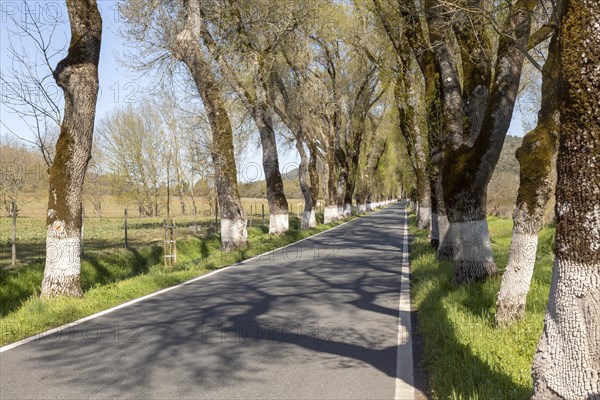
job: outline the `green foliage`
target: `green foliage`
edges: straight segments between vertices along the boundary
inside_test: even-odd
[[[413,305],[418,309],[420,331],[425,340],[424,367],[429,378],[430,388],[435,399],[528,399],[532,392],[531,363],[543,325],[543,320],[548,297],[553,259],[553,248],[554,228],[545,228],[540,234],[539,246],[533,280],[528,298],[525,319],[511,327],[501,330],[494,327],[495,302],[500,283],[500,278],[484,283],[475,283],[456,287],[452,286],[453,268],[451,263],[436,261],[435,252],[429,245],[426,231],[416,229],[414,215],[411,228],[414,238],[411,247],[412,296]],[[503,267],[507,264],[513,221],[491,216],[488,220],[494,253],[499,267]]]

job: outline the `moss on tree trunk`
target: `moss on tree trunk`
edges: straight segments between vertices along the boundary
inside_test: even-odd
[[[600,167],[600,16],[600,2],[593,0],[570,0],[558,5],[565,7],[561,22],[559,47],[561,76],[559,80],[561,99],[560,110],[561,124],[557,162],[556,215],[556,238],[555,261],[548,305],[546,312],[543,331],[533,362],[534,399],[600,399]]]
[[[513,214],[514,226],[509,260],[503,278],[497,301],[496,323],[503,328],[524,317],[526,301],[535,263],[537,246],[537,235],[542,226],[545,209],[552,192],[552,182],[551,175],[553,160],[557,147],[559,125],[558,82],[560,75],[558,53],[558,34],[556,33],[551,41],[548,52],[548,56],[543,68],[542,103],[537,127],[526,135],[521,146],[515,154],[520,164],[520,182],[516,207]]]

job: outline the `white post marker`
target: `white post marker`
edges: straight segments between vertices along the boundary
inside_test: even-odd
[[[406,210],[406,206],[402,211],[404,222],[402,231],[403,235],[401,269],[401,281],[398,312],[399,312],[398,325],[396,370],[395,389],[395,400],[413,400],[415,396],[414,380],[412,341],[411,308],[409,273],[409,237]]]

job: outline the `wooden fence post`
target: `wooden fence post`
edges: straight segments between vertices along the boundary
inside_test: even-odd
[[[197,224],[197,209],[195,205],[194,208],[194,234],[196,234],[198,233]]]
[[[128,211],[126,207],[124,210],[124,226],[125,230],[124,241],[125,247],[127,250],[128,246]]]
[[[16,263],[16,244],[17,222],[17,211],[16,202],[17,201],[13,200],[11,206],[12,228],[11,254],[11,263],[12,267],[15,267]]]

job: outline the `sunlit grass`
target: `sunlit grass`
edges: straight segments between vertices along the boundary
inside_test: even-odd
[[[532,392],[531,363],[543,325],[543,319],[549,291],[553,258],[553,246],[554,228],[545,228],[540,235],[540,242],[532,285],[527,301],[526,318],[508,329],[497,329],[494,325],[495,303],[500,284],[500,277],[484,283],[475,283],[457,287],[452,285],[453,269],[452,262],[436,262],[435,251],[429,245],[426,231],[416,229],[413,223],[411,228],[414,238],[411,247],[411,260],[413,305],[418,309],[420,329],[425,341],[424,364],[434,399],[529,399]],[[503,271],[508,260],[512,224],[511,220],[492,217],[488,219],[497,266]]]
[[[177,241],[178,263],[174,270],[165,270],[162,257],[162,247],[157,243],[125,249],[116,245],[107,250],[88,252],[83,259],[81,275],[84,297],[80,299],[61,298],[46,300],[39,299],[44,263],[40,262],[13,269],[0,269],[0,345],[7,344],[81,318],[156,291],[185,281],[222,267],[300,240],[331,228],[344,222],[340,221],[308,230],[299,230],[299,220],[292,218],[290,222],[290,231],[280,236],[269,235],[266,226],[248,228],[249,246],[243,251],[224,253],[219,250],[219,236],[196,237],[192,236]]]

